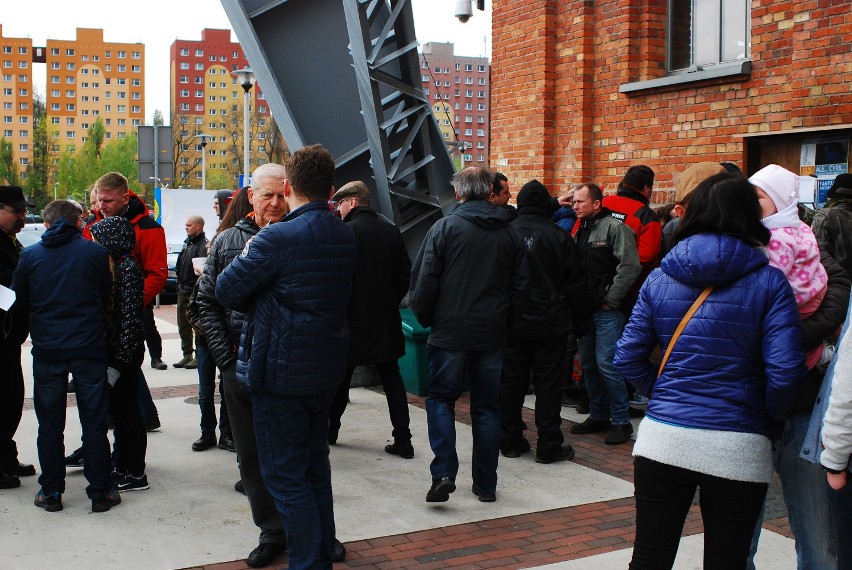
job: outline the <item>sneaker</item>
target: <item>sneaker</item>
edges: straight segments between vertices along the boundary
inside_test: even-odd
[[[477,496],[480,502],[496,502],[496,493],[491,492],[491,493],[480,490],[475,484],[472,487],[472,493]]]
[[[152,368],[159,370],[164,370],[168,369],[167,363],[166,365],[161,358],[151,358],[151,362],[150,363]]]
[[[629,401],[629,406],[642,408],[646,407],[650,399],[637,393],[635,393],[633,397]]]
[[[137,491],[149,489],[149,486],[146,474],[142,474],[141,476],[137,477],[130,474],[124,474],[117,483],[116,486],[118,492]]]
[[[198,368],[198,364],[197,360],[194,358],[188,362],[185,366],[186,369],[196,369]]]
[[[35,496],[34,501],[34,505],[48,512],[55,512],[63,510],[63,506],[61,500],[61,493],[57,491],[52,493],[46,494],[44,493],[43,489],[40,489]]]
[[[199,438],[199,439],[194,442],[191,447],[193,451],[203,451],[208,449],[217,445],[216,440],[215,434],[211,432],[203,432]]]
[[[146,432],[152,432],[157,430],[161,427],[161,423],[159,419],[158,415],[152,418],[144,420],[144,423]]]
[[[613,424],[607,432],[604,442],[609,445],[615,445],[624,443],[628,441],[633,432],[633,428],[631,424],[627,423],[628,424]]]
[[[544,456],[537,453],[535,459],[536,463],[547,464],[563,461],[568,461],[574,458],[575,452],[572,446],[568,444],[563,444],[558,449],[554,456]]]
[[[434,480],[427,494],[426,499],[427,502],[445,502],[449,500],[449,495],[455,491],[456,487],[454,480],[448,477]]]
[[[176,363],[173,364],[173,367],[178,368],[182,368],[186,367],[187,364],[194,360],[192,356],[190,355],[184,355],[184,356],[181,360]],[[153,365],[153,359],[152,361],[152,367]]]
[[[412,444],[408,441],[394,441],[394,443],[386,445],[384,449],[386,453],[400,456],[401,458],[410,459],[414,457],[414,452]]]
[[[591,418],[587,418],[586,420],[571,427],[570,432],[576,434],[586,434],[606,432],[610,429],[611,423],[609,420],[599,420]]]
[[[83,454],[82,448],[79,448],[64,458],[64,462],[66,467],[83,467],[84,463]]]
[[[92,499],[92,511],[97,513],[109,511],[112,507],[121,503],[121,498],[118,491],[115,489],[111,489],[105,496]]]
[[[225,450],[233,453],[237,453],[233,439],[230,435],[226,434],[221,434],[217,445],[219,449]]]

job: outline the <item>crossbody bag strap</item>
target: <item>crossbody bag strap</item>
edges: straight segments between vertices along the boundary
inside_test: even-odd
[[[713,289],[713,286],[707,286],[693,303],[682,319],[671,338],[660,365],[658,373],[658,377],[661,375],[667,361],[673,348],[686,325],[694,314],[707,298]]]

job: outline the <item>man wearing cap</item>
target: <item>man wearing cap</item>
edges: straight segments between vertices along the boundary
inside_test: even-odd
[[[394,442],[385,446],[385,452],[408,459],[413,458],[407,397],[397,362],[405,351],[399,306],[408,289],[411,263],[400,232],[396,226],[379,218],[376,212],[370,208],[370,192],[362,181],[354,181],[342,186],[332,197],[342,218],[354,232],[356,244],[353,290],[347,313],[347,321],[351,332],[346,373],[342,384],[338,387],[330,412],[329,444],[336,444],[341,424],[341,417],[346,408],[350,384],[355,367],[370,364],[375,365],[387,400]]]
[[[21,363],[21,346],[29,334],[28,314],[16,303],[7,312],[0,308],[0,320],[3,326],[0,335],[0,379],[0,489],[6,489],[20,486],[19,476],[35,475],[34,465],[19,463],[16,443],[13,439],[21,419],[24,399],[24,384]],[[0,186],[0,286],[10,287],[22,247],[15,236],[24,226],[28,204],[19,186]]]
[[[234,192],[230,190],[220,190],[215,193],[213,208],[220,221],[224,216],[229,204],[233,198]]]
[[[662,240],[661,257],[665,256],[670,249],[673,234],[685,212],[685,205],[687,198],[701,182],[714,175],[726,172],[725,168],[721,163],[705,162],[699,162],[690,166],[675,179],[675,203],[674,212],[676,216],[662,228]]]
[[[823,242],[824,247],[844,269],[852,277],[852,174],[844,173],[837,176],[827,194],[828,201],[826,205],[816,213],[813,220],[812,229],[816,237]]]

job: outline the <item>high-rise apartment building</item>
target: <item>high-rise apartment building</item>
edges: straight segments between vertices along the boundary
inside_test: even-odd
[[[200,41],[176,40],[171,47],[171,109],[174,134],[179,146],[176,153],[175,181],[188,178],[201,180],[202,175],[199,163],[202,151],[200,135],[206,135],[206,165],[208,172],[218,169],[241,171],[242,162],[237,153],[242,153],[243,112],[244,90],[235,74],[237,70],[247,67],[248,63],[239,44],[231,41],[231,31],[226,29],[202,29]],[[251,114],[250,155],[257,152],[265,152],[266,136],[270,118],[269,108],[258,85],[249,90],[249,107]]]
[[[0,24],[0,63],[2,71],[0,99],[2,122],[1,138],[11,144],[19,174],[23,177],[27,167],[32,160],[33,99],[32,54],[32,40],[28,38],[4,38]]]
[[[422,46],[420,57],[422,87],[431,104],[433,114],[447,143],[459,142],[464,145],[464,165],[488,166],[490,139],[490,65],[487,58],[454,55],[454,44],[429,42]]]

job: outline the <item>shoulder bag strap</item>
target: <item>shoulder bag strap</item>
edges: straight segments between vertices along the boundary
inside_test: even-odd
[[[658,377],[660,376],[663,370],[673,348],[686,325],[694,314],[707,298],[713,289],[712,285],[704,289],[686,313],[676,329],[668,345],[658,371]]]

